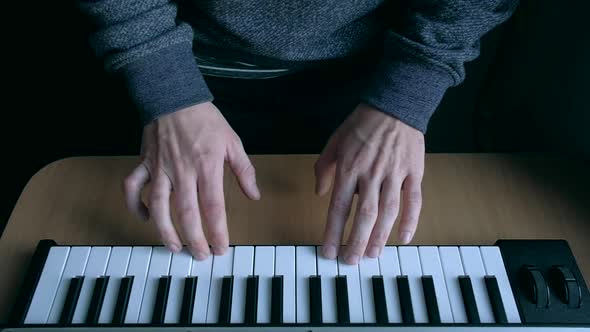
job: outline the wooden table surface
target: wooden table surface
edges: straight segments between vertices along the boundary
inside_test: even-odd
[[[412,244],[489,245],[500,239],[535,239],[550,238],[567,239],[586,280],[590,280],[590,179],[587,162],[569,157],[552,155],[464,154],[428,154],[423,183],[423,206],[417,233]],[[125,208],[121,182],[137,161],[137,157],[80,157],[60,160],[49,165],[34,175],[21,194],[0,241],[0,266],[4,266],[0,278],[0,322],[5,322],[37,242],[42,239],[52,239],[61,244],[106,244],[117,245],[160,244],[153,225],[136,220]],[[313,193],[314,183],[313,166],[317,155],[270,155],[252,157],[262,195],[261,201],[250,201],[243,196],[232,174],[226,171],[225,189],[230,239],[230,244],[320,244],[330,195],[319,198]],[[399,244],[392,235],[389,244]]]

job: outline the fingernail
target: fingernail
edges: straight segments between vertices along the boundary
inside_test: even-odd
[[[225,248],[223,247],[212,246],[211,250],[214,255],[223,255],[225,251]]]
[[[254,195],[256,200],[260,199],[261,196],[260,191],[256,182],[254,184]]]
[[[323,255],[327,258],[331,259],[335,259],[337,255],[336,247],[332,245],[327,245],[323,247]]]
[[[400,237],[401,242],[404,244],[408,244],[410,242],[411,238],[411,233],[406,231],[405,232],[401,232]]]
[[[170,243],[166,244],[166,245],[170,251],[174,252],[178,252],[180,251],[180,247],[177,244]]]
[[[347,261],[348,264],[358,264],[358,263],[360,259],[359,255],[353,254],[352,254],[348,256]]]
[[[367,251],[367,256],[373,258],[375,258],[379,256],[381,252],[381,248],[378,246],[371,246]]]
[[[196,253],[196,256],[197,260],[201,261],[207,259],[208,255],[206,253],[202,252],[201,253],[200,251]]]

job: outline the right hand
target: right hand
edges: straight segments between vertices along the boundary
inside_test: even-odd
[[[178,252],[182,247],[181,237],[192,255],[199,260],[207,258],[212,251],[214,255],[221,255],[227,250],[229,243],[223,186],[224,162],[228,161],[245,195],[254,200],[260,199],[260,193],[256,183],[255,170],[246,153],[238,136],[226,121],[218,109],[210,101],[165,115],[145,126],[143,135],[140,164],[124,179],[124,185],[127,207],[138,218],[153,221],[163,243],[173,252]],[[151,181],[151,189],[146,207],[141,198],[142,188]],[[178,220],[172,221],[170,203],[171,193]],[[204,230],[201,215],[204,220]]]

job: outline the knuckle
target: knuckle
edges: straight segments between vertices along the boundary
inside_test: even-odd
[[[248,163],[238,170],[239,176],[246,177],[250,177],[255,176],[255,170],[251,163],[248,162]]]
[[[166,204],[166,198],[163,192],[159,191],[153,191],[150,196],[149,200],[149,204],[151,208],[159,208],[163,205]]]
[[[391,198],[393,199],[388,199],[384,201],[383,200],[382,207],[383,211],[390,213],[398,210],[399,208],[399,199],[395,198]]]
[[[228,238],[226,234],[228,234],[224,231],[223,227],[219,226],[220,227],[212,227],[209,231],[209,236],[208,236],[211,243],[217,246],[224,246],[224,247],[228,245]]]
[[[333,212],[339,214],[343,214],[347,212],[350,208],[350,207],[349,203],[345,200],[344,199],[336,198],[331,203],[331,207],[330,207]]]
[[[194,219],[196,215],[196,209],[194,205],[190,204],[182,204],[177,208],[177,213],[180,223],[184,224],[191,223]]]
[[[215,218],[220,217],[223,212],[225,208],[223,201],[219,200],[205,200],[202,205],[201,209],[204,214],[210,218]]]
[[[371,203],[367,204],[362,204],[359,208],[358,213],[359,217],[361,217],[363,222],[367,223],[371,223],[371,219],[377,218],[378,212],[377,206]]]
[[[389,237],[390,231],[389,233],[390,228],[386,230],[381,230],[376,232],[373,237],[372,241],[374,245],[382,246],[385,245]]]
[[[355,237],[349,241],[348,245],[351,251],[356,254],[361,256],[364,252],[367,244],[367,240]]]
[[[422,201],[422,196],[420,191],[414,190],[412,190],[407,193],[406,197],[404,197],[408,202],[409,204],[414,205],[421,205]]]

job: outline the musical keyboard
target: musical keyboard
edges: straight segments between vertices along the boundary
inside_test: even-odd
[[[347,328],[376,330],[442,330],[519,330],[533,327],[550,331],[583,330],[590,327],[590,294],[567,242],[562,240],[499,240],[494,245],[442,246],[386,246],[378,258],[363,258],[357,266],[322,257],[317,246],[231,246],[225,254],[198,261],[185,250],[174,254],[162,246],[77,246],[59,245],[51,240],[42,240],[38,244],[5,331],[52,330],[74,329],[82,331],[146,329],[151,328],[184,331],[224,331],[234,328],[242,330],[283,328],[297,331],[336,330]]]

